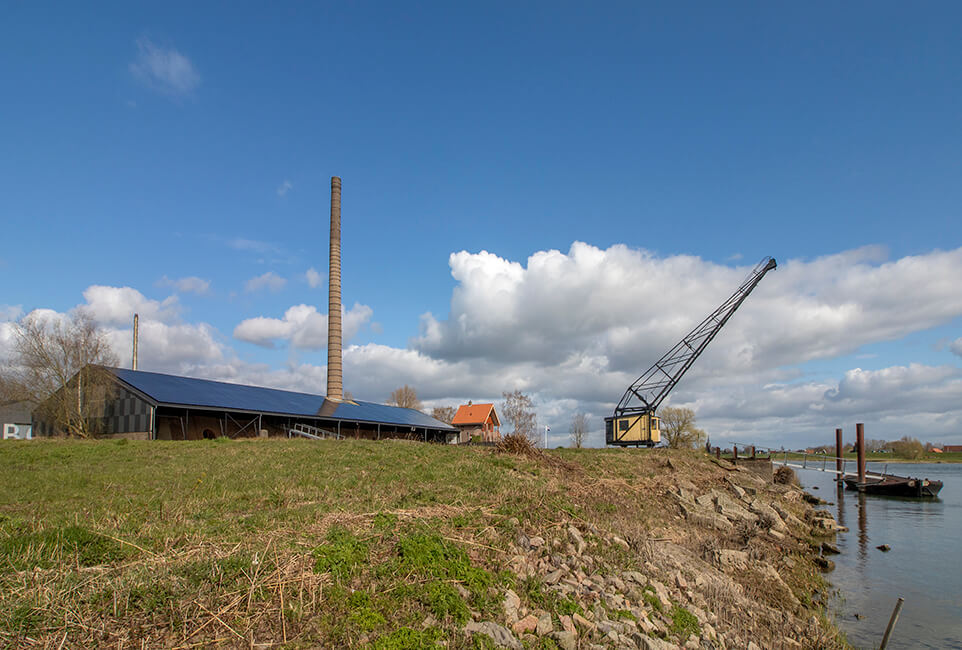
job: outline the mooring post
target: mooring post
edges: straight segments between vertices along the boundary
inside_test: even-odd
[[[720,447],[715,447],[715,451],[716,459],[720,459],[721,457],[721,451]]]
[[[738,456],[737,451],[737,445],[733,443],[733,461],[737,461]]]
[[[756,457],[756,449],[754,445],[753,444],[750,448],[751,454],[751,458],[754,460]]]
[[[842,458],[843,454],[843,446],[842,429],[838,427],[835,431],[836,437],[836,468],[839,480],[841,479],[843,468],[843,462]]]
[[[891,617],[878,650],[885,650],[886,647],[890,638],[891,633],[898,619],[904,601],[903,597],[899,597],[891,616]]]
[[[866,465],[865,454],[864,429],[864,423],[857,423],[856,428],[857,467],[859,484],[865,482]]]

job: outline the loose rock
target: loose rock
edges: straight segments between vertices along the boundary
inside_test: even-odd
[[[479,623],[471,621],[465,626],[464,631],[469,634],[482,634],[488,636],[497,646],[510,648],[513,650],[523,650],[523,646],[513,634],[506,628],[496,623],[489,621]]]

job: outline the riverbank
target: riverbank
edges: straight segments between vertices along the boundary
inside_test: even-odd
[[[392,441],[227,440],[190,442],[6,442],[0,451],[0,470],[8,481],[0,502],[0,643],[16,646],[185,647],[195,645],[245,647],[268,642],[292,647],[463,648],[496,644],[511,648],[698,647],[703,639],[720,648],[845,647],[821,608],[828,589],[816,566],[821,541],[832,539],[835,521],[811,507],[797,488],[767,484],[748,473],[700,455],[667,451],[569,450],[530,455]]]

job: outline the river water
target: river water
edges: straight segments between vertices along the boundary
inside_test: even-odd
[[[809,470],[795,470],[802,485],[813,494],[835,504],[827,507],[850,532],[839,534],[836,543],[842,553],[831,557],[837,568],[826,576],[838,592],[832,603],[837,623],[852,644],[859,648],[878,648],[898,596],[906,600],[887,648],[962,648],[962,485],[962,464],[891,464],[887,466],[889,473],[942,480],[945,486],[936,500],[921,500],[860,495],[852,491],[837,492],[833,474]],[[869,463],[868,472],[884,471],[880,463]],[[892,549],[886,553],[876,548],[884,543]]]

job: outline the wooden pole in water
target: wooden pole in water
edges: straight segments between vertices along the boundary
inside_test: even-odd
[[[838,427],[835,431],[836,437],[836,469],[840,481],[843,469],[843,444],[842,429]]]
[[[864,427],[864,423],[857,423],[856,428],[857,467],[859,484],[865,482],[866,465],[865,454]]]
[[[903,597],[899,597],[891,616],[891,617],[878,650],[885,650],[886,647],[890,638],[891,633],[898,619],[904,601]]]

